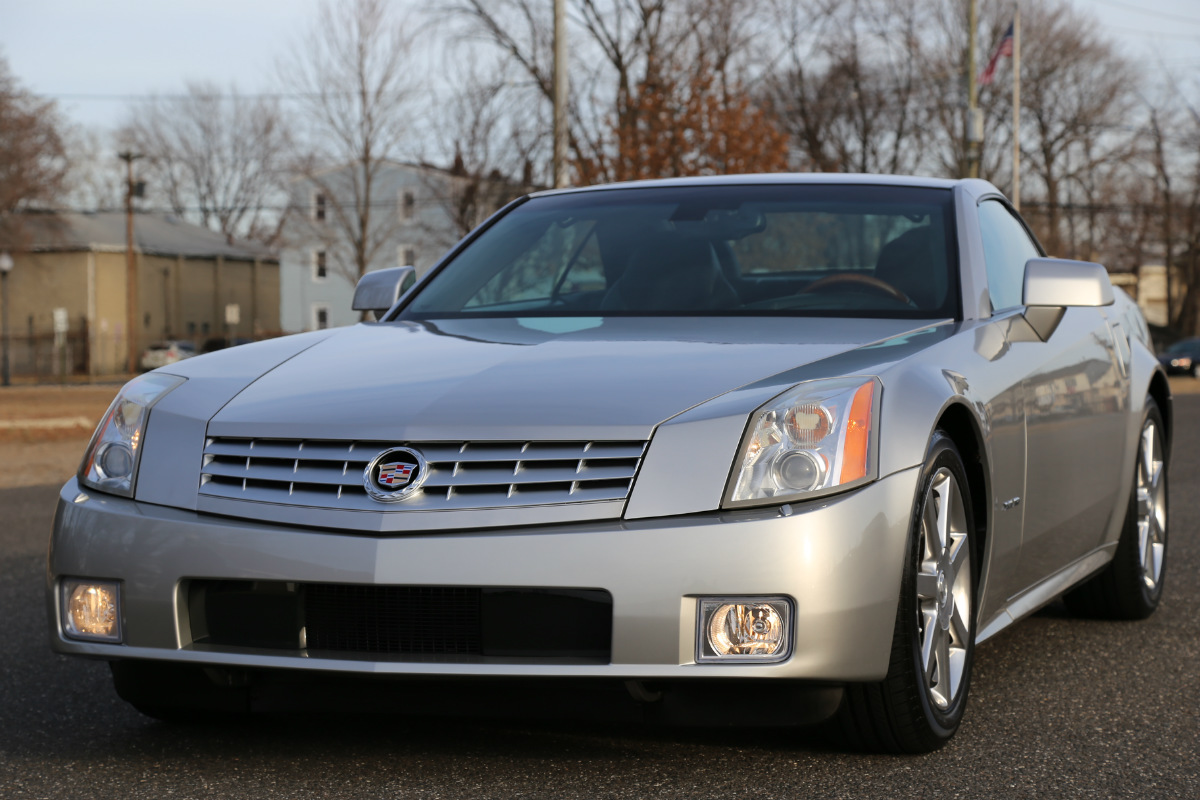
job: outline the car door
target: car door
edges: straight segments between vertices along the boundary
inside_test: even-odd
[[[1025,492],[1022,497],[997,497],[997,502],[1010,504],[1007,511],[1021,509],[1021,541],[1014,568],[1005,582],[1010,598],[1090,552],[1101,543],[1118,491],[1124,439],[1124,416],[1128,399],[1128,377],[1104,308],[1067,308],[1059,324],[1043,342],[1034,334],[1012,343],[1015,362],[1021,365],[1021,390],[1026,439]],[[1042,253],[1017,215],[997,198],[981,201],[979,217],[993,307],[1003,309],[1020,305],[1025,261]]]

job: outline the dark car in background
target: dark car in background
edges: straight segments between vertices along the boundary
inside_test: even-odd
[[[244,337],[227,338],[225,337],[215,337],[206,339],[201,349],[202,354],[209,353],[235,346],[247,344],[254,340]]]
[[[1174,343],[1158,357],[1160,362],[1169,374],[1188,374],[1194,377],[1200,377],[1200,338],[1189,338]]]

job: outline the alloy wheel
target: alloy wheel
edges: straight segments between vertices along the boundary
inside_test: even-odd
[[[1152,595],[1157,591],[1161,577],[1165,553],[1165,535],[1167,520],[1166,489],[1162,448],[1158,427],[1154,419],[1147,419],[1142,430],[1137,473],[1137,487],[1136,492],[1137,516],[1138,556],[1143,581],[1148,592]]]
[[[973,586],[967,523],[961,487],[951,470],[940,468],[933,477],[924,500],[920,527],[921,547],[916,584],[920,663],[925,688],[932,703],[943,712],[949,709],[956,699],[962,686],[971,634]]]

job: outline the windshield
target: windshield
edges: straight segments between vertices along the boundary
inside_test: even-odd
[[[778,185],[737,185],[621,189],[535,197],[505,215],[438,271],[402,311],[400,319],[462,317],[724,315],[797,315],[938,318],[958,316],[957,261],[954,241],[952,193],[948,189],[866,186]]]

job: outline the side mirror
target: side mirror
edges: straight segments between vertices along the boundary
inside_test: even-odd
[[[356,286],[351,307],[356,311],[372,311],[376,320],[380,319],[414,283],[416,279],[415,269],[411,266],[402,266],[382,269],[366,273],[359,280]]]
[[[1107,271],[1102,265],[1090,262],[1045,258],[1034,258],[1028,260],[1025,266],[1023,292],[1023,305],[1037,307],[1094,307],[1112,305],[1114,301],[1113,291]]]
[[[1027,307],[1025,318],[1043,340],[1048,339],[1058,325],[1067,307],[1098,307],[1112,305],[1114,301],[1112,286],[1106,269],[1098,263],[1047,258],[1033,258],[1026,261],[1023,288],[1023,304]]]

